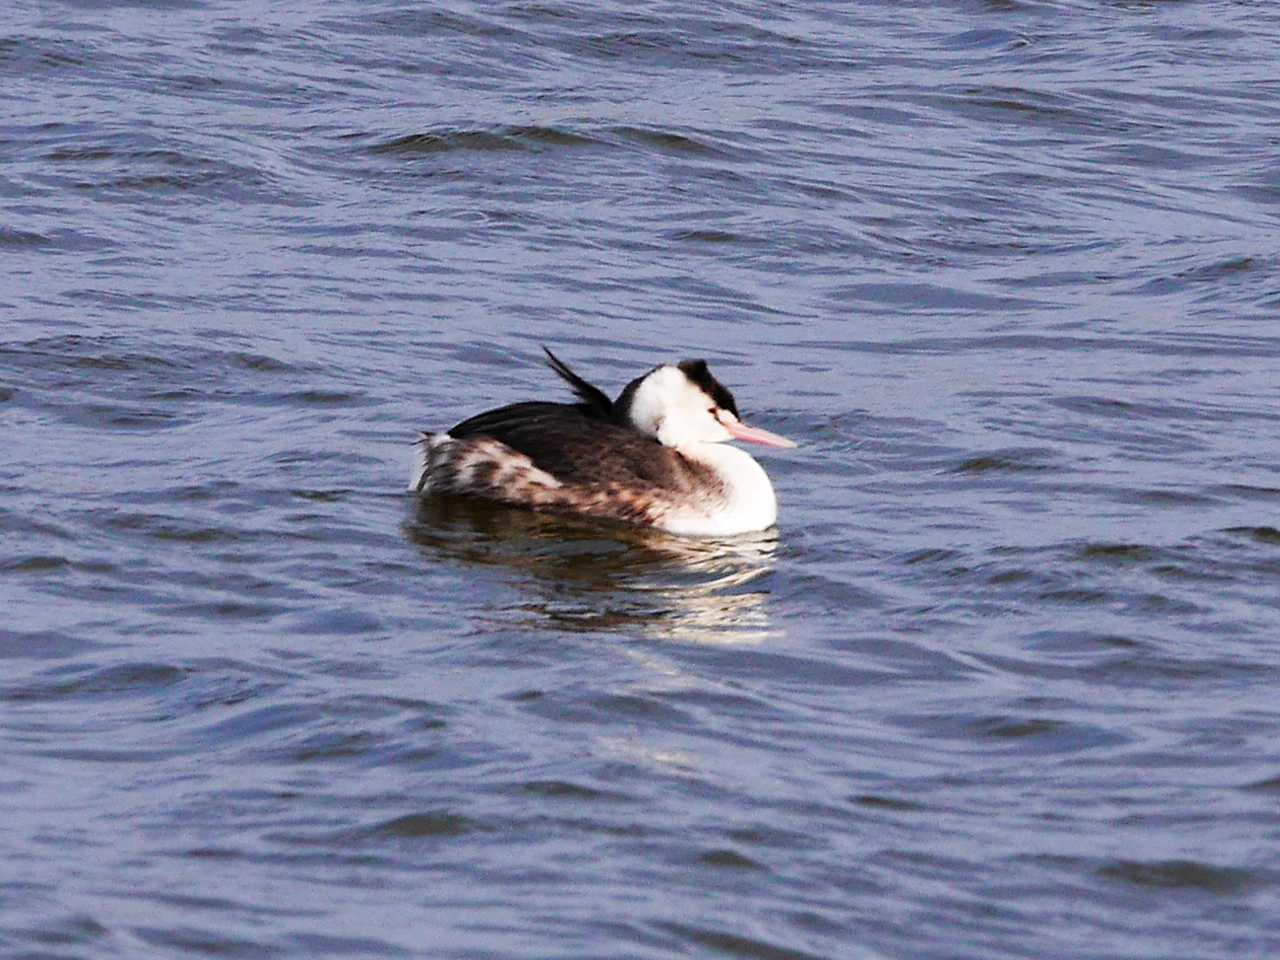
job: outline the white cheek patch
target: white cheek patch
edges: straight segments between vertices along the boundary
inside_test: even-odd
[[[720,416],[732,417],[731,412],[718,410],[708,394],[689,380],[683,370],[669,366],[659,368],[647,377],[638,389],[632,403],[631,418],[634,425],[643,432],[655,437],[666,446],[677,448],[704,442],[719,442],[729,439],[729,434],[720,420]]]

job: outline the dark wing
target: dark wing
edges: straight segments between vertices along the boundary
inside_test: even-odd
[[[576,374],[547,348],[543,346],[550,367],[571,386],[575,394],[583,401],[583,405],[602,420],[613,420],[613,403],[605,393]]]
[[[461,440],[485,435],[527,456],[536,466],[565,483],[598,486],[614,484],[654,486],[669,490],[688,490],[704,471],[671,449],[633,429],[603,422],[579,405],[527,402],[496,409],[471,418],[450,430],[449,435]]]
[[[547,402],[522,402],[484,412],[463,421],[448,431],[449,435],[457,439],[464,439],[476,436],[488,436],[506,443],[504,438],[510,431],[531,422],[540,422],[561,417],[572,417],[580,421],[588,419],[589,415],[577,405],[562,404]]]

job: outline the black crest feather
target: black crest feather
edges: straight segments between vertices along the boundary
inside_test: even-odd
[[[732,393],[711,374],[705,359],[681,361],[677,366],[689,380],[701,389],[721,408],[730,411],[736,418],[740,416]]]
[[[613,417],[613,403],[605,393],[576,374],[547,348],[542,346],[548,358],[548,365],[570,385],[576,395],[582,400],[585,407],[584,412],[596,415],[607,420]]]

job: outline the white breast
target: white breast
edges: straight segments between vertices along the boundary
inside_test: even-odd
[[[684,508],[672,511],[661,525],[674,534],[702,536],[726,536],[762,530],[775,524],[777,517],[777,501],[772,485],[765,471],[754,458],[741,449],[720,443],[697,443],[679,447],[680,454],[713,468],[724,487],[724,498],[722,502],[694,501]]]

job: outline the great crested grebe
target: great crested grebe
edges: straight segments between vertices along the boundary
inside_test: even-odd
[[[730,535],[766,529],[776,522],[778,502],[764,469],[745,451],[723,444],[731,439],[784,448],[796,446],[785,437],[742,424],[732,394],[711,375],[703,359],[658,366],[627,384],[616,401],[577,375],[544,346],[551,368],[573,388],[578,404],[524,401],[473,416],[446,432],[420,435],[414,446],[415,458],[409,489],[423,496],[438,493],[472,496],[537,510],[616,520],[685,535]]]

